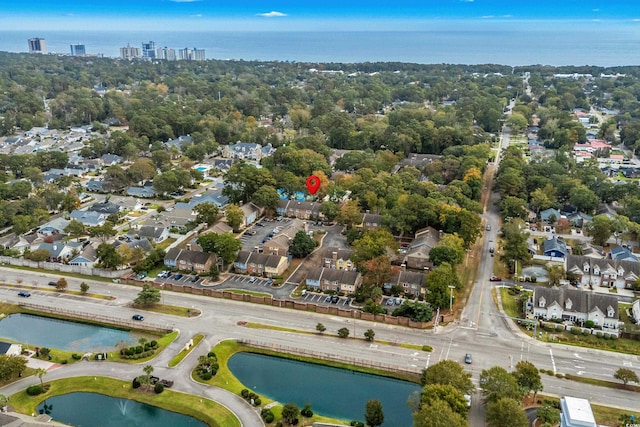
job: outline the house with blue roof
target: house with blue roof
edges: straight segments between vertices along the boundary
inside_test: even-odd
[[[65,258],[69,258],[74,248],[61,242],[47,243],[46,242],[41,244],[38,248],[40,250],[46,250],[49,254],[49,259],[53,261],[61,261]]]
[[[92,179],[87,182],[86,187],[87,191],[92,192],[96,192],[103,193],[107,191],[103,188],[103,181],[101,180]]]
[[[65,234],[65,229],[71,221],[65,219],[61,217],[58,217],[42,225],[38,230],[39,233],[48,236],[55,234]]]
[[[106,220],[107,215],[103,213],[98,212],[78,210],[73,210],[69,216],[71,220],[76,220],[80,222],[84,225],[88,227],[100,226],[104,224]]]
[[[156,192],[153,186],[147,186],[141,187],[133,186],[128,188],[127,188],[126,192],[129,196],[141,198],[153,198],[156,196]]]
[[[545,222],[546,223],[553,223],[559,219],[560,219],[562,215],[559,210],[551,208],[544,210],[539,213],[541,220]]]
[[[170,151],[172,147],[175,147],[181,152],[188,147],[187,146],[193,143],[193,138],[189,135],[182,135],[178,137],[178,138],[170,140],[165,143],[165,145]]]
[[[609,255],[612,260],[623,261],[639,262],[639,258],[631,252],[628,248],[621,246],[616,247],[612,248]]]
[[[569,254],[569,250],[567,246],[565,241],[556,237],[552,237],[544,241],[543,246],[543,250],[544,256],[563,258]]]

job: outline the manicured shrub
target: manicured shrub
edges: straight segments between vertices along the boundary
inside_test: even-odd
[[[140,387],[141,385],[141,384],[137,377],[133,379],[132,384],[132,388],[136,389]]]
[[[157,394],[159,394],[163,392],[164,390],[164,386],[160,383],[159,382],[155,384],[154,388],[154,392]]]
[[[274,421],[275,417],[273,413],[271,412],[270,412],[263,418],[266,424],[267,423],[272,423]]]
[[[253,400],[253,405],[256,406],[260,406],[261,404],[261,399],[258,397]]]
[[[80,360],[82,356],[78,354],[74,353],[72,355],[72,359],[76,360]]]
[[[565,329],[564,325],[556,325],[556,326],[555,330],[559,332],[565,331]]]
[[[138,354],[142,353],[144,350],[142,346],[136,346],[135,349],[135,353]]]
[[[564,378],[564,374],[560,373],[557,373],[555,376],[558,378]]]
[[[357,427],[365,427],[364,423],[363,423],[359,421],[351,421],[350,424],[350,426]]]
[[[250,391],[247,389],[242,389],[240,393],[243,398],[247,399],[249,395]]]
[[[595,325],[595,323],[591,320],[587,320],[584,325],[587,328],[593,328]]]
[[[158,346],[157,341],[155,340],[151,340],[149,344],[152,346],[150,347],[154,347],[154,348]]]
[[[427,345],[423,345],[422,347],[422,351],[429,352],[433,351],[433,348],[431,346]]]
[[[26,390],[26,393],[30,396],[35,396],[40,394],[43,393],[43,390],[41,386],[39,385],[31,385],[33,386],[29,386]]]
[[[590,335],[590,331],[588,330],[583,330],[582,333],[583,336],[587,336]]]
[[[598,331],[594,334],[598,337],[601,338],[603,335],[603,333],[599,331]]]
[[[66,359],[64,359],[60,361],[61,365],[62,363],[63,365],[68,363],[68,360]]]
[[[205,371],[198,374],[199,378],[205,381],[210,380],[213,376],[213,374],[211,372]]]
[[[582,331],[581,332],[581,328],[577,327],[572,327],[570,331],[572,335],[580,335]]]
[[[613,334],[611,334],[610,337],[611,340],[617,340],[618,338],[619,337]]]
[[[216,354],[212,351],[210,351],[209,353],[208,351],[207,357],[212,358],[216,358],[217,360],[217,358]]]

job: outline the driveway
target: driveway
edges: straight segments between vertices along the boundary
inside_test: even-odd
[[[296,285],[288,283],[277,287],[272,287],[267,278],[261,278],[244,275],[230,274],[228,278],[221,283],[212,287],[217,290],[232,289],[237,289],[271,294],[276,299],[291,299],[290,296],[293,291],[296,287]]]

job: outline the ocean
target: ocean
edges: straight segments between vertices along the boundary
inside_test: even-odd
[[[640,25],[614,26],[602,26],[595,23],[576,26],[528,25],[522,28],[514,26],[478,30],[457,28],[419,31],[345,31],[341,32],[323,31],[306,32],[298,31],[255,31],[251,32],[213,31],[196,32],[180,31],[161,32],[83,31],[0,31],[0,51],[24,52],[28,50],[27,40],[32,37],[46,38],[47,53],[70,53],[70,44],[85,44],[87,54],[101,54],[108,57],[119,57],[119,48],[128,45],[140,47],[142,42],[154,41],[158,47],[205,49],[207,59],[271,60],[320,63],[341,62],[347,63],[370,62],[402,62],[426,64],[443,63],[461,64],[544,65],[558,66],[567,65],[588,65],[607,66],[640,65]]]

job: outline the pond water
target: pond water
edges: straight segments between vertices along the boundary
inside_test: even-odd
[[[311,403],[313,412],[336,419],[364,421],[366,402],[372,398],[381,401],[385,421],[383,425],[389,427],[410,427],[413,423],[411,412],[407,405],[407,400],[413,392],[422,390],[418,384],[373,375],[281,358],[242,352],[232,356],[228,364],[230,370],[248,389],[284,404],[293,402],[301,408],[307,403]]]
[[[50,398],[40,404],[37,408],[38,413],[45,413],[51,416],[53,420],[77,427],[91,427],[95,426],[106,427],[144,427],[148,426],[159,427],[207,427],[204,423],[194,418],[142,403],[93,393],[77,392]]]
[[[137,342],[141,335],[124,330],[92,325],[25,314],[12,314],[0,321],[0,337],[26,344],[75,352],[97,352],[113,350],[118,342],[127,342],[131,345]]]
[[[527,277],[531,277],[535,276],[538,282],[548,282],[549,280],[546,268],[541,266],[531,266],[522,268],[521,272],[521,276]]]

